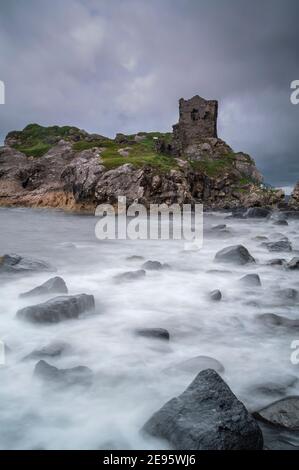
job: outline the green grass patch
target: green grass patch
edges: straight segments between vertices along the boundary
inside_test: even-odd
[[[39,142],[39,143],[31,147],[24,147],[18,146],[18,150],[28,156],[36,157],[40,157],[46,153],[48,152],[48,151],[51,147],[51,145],[42,143],[43,142]]]

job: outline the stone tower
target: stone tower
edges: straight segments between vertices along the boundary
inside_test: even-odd
[[[197,95],[188,100],[179,99],[179,122],[173,126],[173,146],[176,153],[179,154],[183,153],[185,149],[191,145],[195,145],[201,143],[206,138],[217,138],[217,125],[218,103],[216,100],[206,100]]]

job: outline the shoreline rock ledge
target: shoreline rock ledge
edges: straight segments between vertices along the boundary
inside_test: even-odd
[[[141,430],[157,438],[166,439],[174,450],[261,450],[263,446],[263,438],[261,430],[256,421],[250,414],[245,407],[236,397],[217,372],[211,369],[206,369],[198,374],[194,380],[181,395],[169,401],[149,419]]]
[[[284,192],[268,188],[262,183],[263,179],[252,157],[243,152],[235,152],[228,144],[218,137],[217,126],[218,102],[195,95],[191,99],[179,101],[179,122],[173,126],[173,132],[140,132],[135,135],[117,134],[114,139],[97,134],[91,134],[72,126],[56,126],[44,127],[37,124],[29,124],[21,131],[12,131],[6,137],[4,146],[0,148],[0,206],[48,207],[77,212],[93,213],[97,205],[107,203],[117,206],[117,196],[125,196],[128,204],[139,203],[147,207],[151,204],[188,204],[203,203],[206,209],[231,209],[243,207],[277,207],[284,202]]]

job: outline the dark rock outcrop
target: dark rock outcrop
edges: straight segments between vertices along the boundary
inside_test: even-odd
[[[237,399],[228,386],[215,371],[209,369],[200,372],[194,380],[182,394],[166,403],[160,410],[155,413],[143,427],[144,431],[154,436],[166,439],[174,449],[185,450],[257,450],[263,448],[263,439],[261,431],[255,420],[250,415],[243,404]]]
[[[286,264],[286,268],[292,270],[298,270],[299,268],[299,257],[295,257],[293,258]]]
[[[69,296],[60,296],[43,303],[23,308],[17,312],[17,317],[20,319],[29,321],[35,323],[40,323],[44,324],[51,323],[56,323],[64,320],[77,318],[85,312],[94,310],[95,304],[94,298],[92,295],[82,294]]]
[[[246,212],[244,216],[247,218],[265,218],[269,216],[271,212],[269,209],[261,207],[252,207],[254,208],[249,208]]]
[[[67,294],[68,290],[64,280],[60,277],[56,277],[52,278],[47,281],[41,285],[36,287],[29,291],[24,293],[20,294],[20,297],[24,297],[37,296],[53,294],[57,293],[63,294]]]
[[[225,263],[234,263],[242,265],[249,263],[254,263],[255,259],[251,256],[248,250],[242,245],[237,245],[233,246],[230,246],[221,250],[215,254],[215,261]]]

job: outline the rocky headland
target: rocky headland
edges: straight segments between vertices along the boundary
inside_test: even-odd
[[[116,204],[118,196],[126,196],[128,204],[136,202],[146,205],[153,203],[203,203],[206,209],[231,209],[243,207],[284,207],[284,195],[282,191],[266,187],[253,159],[245,153],[235,151],[217,135],[218,101],[208,101],[196,95],[189,100],[180,99],[179,104],[179,122],[173,126],[173,133],[152,132],[133,135],[117,134],[114,140],[98,134],[90,134],[75,127],[65,126],[43,127],[37,124],[30,124],[21,131],[10,132],[6,137],[4,146],[0,148],[0,206],[15,206],[59,208],[64,210],[93,212],[96,206],[101,203]],[[298,209],[298,187],[290,202],[290,209]]]

